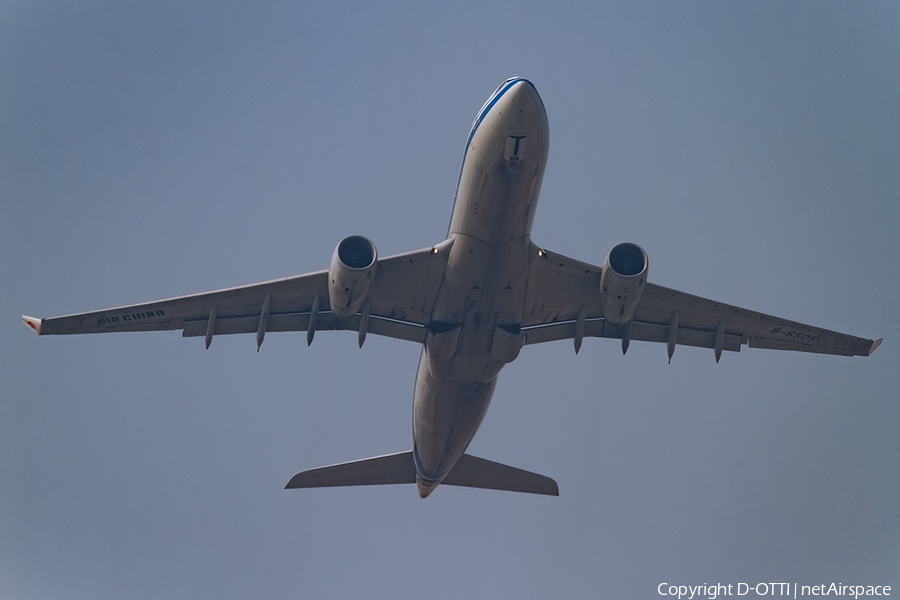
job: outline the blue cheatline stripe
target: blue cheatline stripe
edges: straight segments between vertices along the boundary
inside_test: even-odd
[[[450,228],[455,210],[461,178],[468,150],[475,133],[477,129],[490,110],[503,95],[515,84],[521,82],[527,83],[537,92],[536,88],[529,80],[519,77],[515,77],[507,80],[500,86],[488,100],[477,115],[474,121],[467,140],[458,180],[456,191],[451,209],[451,215],[446,236],[449,236]]]

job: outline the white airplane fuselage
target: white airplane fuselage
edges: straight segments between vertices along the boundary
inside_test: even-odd
[[[413,415],[414,456],[419,493],[424,499],[452,469],[470,443],[489,406],[500,369],[517,356],[522,344],[518,329],[523,316],[529,259],[538,250],[531,244],[530,234],[547,158],[549,143],[549,126],[542,101],[531,82],[516,77],[503,83],[477,115],[466,145],[448,236],[452,244],[417,375]]]

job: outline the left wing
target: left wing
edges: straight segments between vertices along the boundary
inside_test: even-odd
[[[627,340],[651,341],[665,343],[669,346],[670,358],[676,344],[715,349],[717,361],[723,350],[738,351],[743,344],[753,347],[844,355],[870,355],[883,341],[856,337],[740,308],[649,283],[645,287],[630,324],[617,325],[604,319],[600,295],[601,268],[534,247],[529,264],[528,289],[522,328],[527,344],[563,339],[575,339],[577,349],[581,337],[605,337],[623,339],[623,349],[627,349]]]
[[[420,342],[424,341],[426,330],[446,265],[447,252],[435,252],[441,245],[378,260],[367,313],[340,318],[331,313],[328,298],[328,270],[245,286],[141,304],[59,317],[40,319],[24,316],[22,321],[40,335],[143,331],[182,329],[185,337],[206,336],[208,346],[214,335],[256,332],[259,345],[267,331],[307,331],[309,342],[316,330],[355,330],[360,332],[360,344],[367,333]]]

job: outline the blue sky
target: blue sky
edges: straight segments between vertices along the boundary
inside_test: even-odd
[[[0,5],[0,278],[0,598],[493,597],[650,598],[660,585],[776,581],[900,586],[898,310],[900,240],[900,10],[895,3],[445,3],[229,3],[7,2]],[[744,349],[715,363],[711,351],[679,347],[670,365],[660,345],[634,343],[625,358],[613,340],[587,340],[577,358],[568,342],[529,347],[501,375],[491,408],[469,451],[474,454],[555,477],[559,499],[442,486],[424,502],[412,486],[296,491],[281,489],[297,470],[411,448],[412,392],[418,347],[372,336],[360,351],[353,333],[320,334],[308,349],[303,335],[271,334],[258,354],[252,336],[217,337],[211,348],[173,332],[37,339],[18,322],[21,314],[44,317],[171,297],[323,269],[341,237],[357,233],[372,238],[382,256],[433,245],[445,235],[465,140],[474,115],[497,85],[515,74],[533,80],[548,110],[552,145],[532,238],[545,248],[597,264],[621,240],[644,246],[655,283],[768,313],[886,342],[872,357],[851,359]]]

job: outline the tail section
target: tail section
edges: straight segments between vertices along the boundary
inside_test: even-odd
[[[398,453],[328,466],[301,472],[294,475],[286,485],[286,489],[303,488],[417,483],[417,475],[412,451]],[[441,483],[449,485],[559,496],[558,487],[554,480],[538,474],[468,455],[463,455],[444,479],[429,486],[428,493]]]
[[[512,467],[473,456],[464,454],[441,483],[448,485],[538,494],[559,496],[558,484],[552,479],[535,473]]]
[[[289,481],[285,489],[369,485],[416,483],[416,473],[412,451],[403,452],[323,467],[297,473]]]

